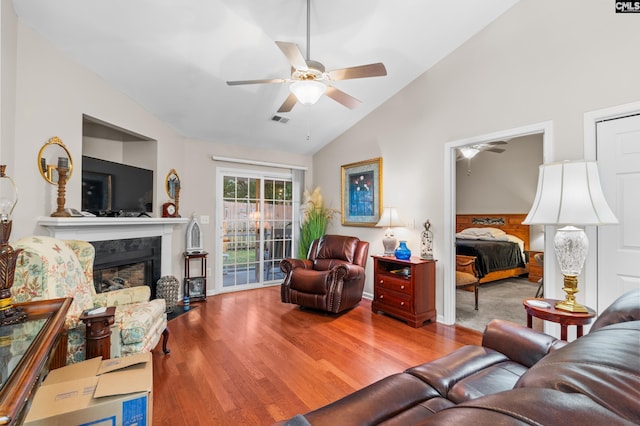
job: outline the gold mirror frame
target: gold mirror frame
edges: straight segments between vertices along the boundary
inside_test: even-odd
[[[171,169],[166,176],[165,181],[165,189],[167,194],[170,199],[175,201],[176,197],[176,189],[180,189],[180,179],[175,169]]]
[[[37,159],[38,169],[42,177],[51,184],[57,185],[58,181],[53,179],[54,173],[57,170],[58,164],[48,164],[47,160],[44,156],[46,149],[57,146],[63,149],[69,161],[69,169],[67,175],[67,181],[71,177],[73,169],[73,162],[71,154],[59,137],[55,136],[51,138],[43,145],[39,151]]]

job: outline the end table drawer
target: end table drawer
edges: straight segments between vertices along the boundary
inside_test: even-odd
[[[377,277],[378,282],[377,283],[379,287],[403,293],[408,295],[412,295],[412,288],[411,281],[405,279],[387,276],[388,275],[379,274]]]
[[[375,297],[377,302],[384,305],[398,309],[404,310],[408,312],[412,312],[412,308],[411,297],[404,295],[404,294],[391,291],[387,291],[383,289],[377,289]]]

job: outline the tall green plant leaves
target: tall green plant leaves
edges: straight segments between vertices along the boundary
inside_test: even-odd
[[[318,187],[311,194],[307,191],[304,193],[306,208],[300,231],[300,238],[298,246],[298,258],[302,259],[306,259],[308,254],[309,249],[313,241],[325,235],[328,223],[336,212],[334,209],[325,208],[323,204],[323,198]]]

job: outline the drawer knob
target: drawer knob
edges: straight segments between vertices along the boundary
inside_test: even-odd
[[[383,299],[384,297],[384,295],[380,295],[380,297],[378,298]]]
[[[403,301],[399,304],[402,306],[406,305],[405,304],[405,302]]]
[[[384,282],[384,281],[382,278],[379,282],[379,284],[383,284]]]
[[[400,288],[403,290],[405,289],[405,286],[403,285],[402,284]]]

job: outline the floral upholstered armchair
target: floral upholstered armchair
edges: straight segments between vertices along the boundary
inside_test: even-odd
[[[23,302],[64,297],[73,297],[73,302],[67,314],[65,328],[67,332],[67,364],[75,363],[85,359],[85,325],[78,319],[85,310],[99,307],[116,306],[114,322],[111,338],[111,358],[119,357],[141,352],[152,351],[163,334],[163,350],[167,354],[166,343],[168,337],[167,322],[164,299],[150,300],[150,288],[146,286],[132,287],[100,294],[96,294],[93,279],[94,248],[89,242],[80,241],[60,240],[45,236],[29,236],[12,244],[15,249],[23,249],[16,266],[14,284],[11,290],[14,302]]]

